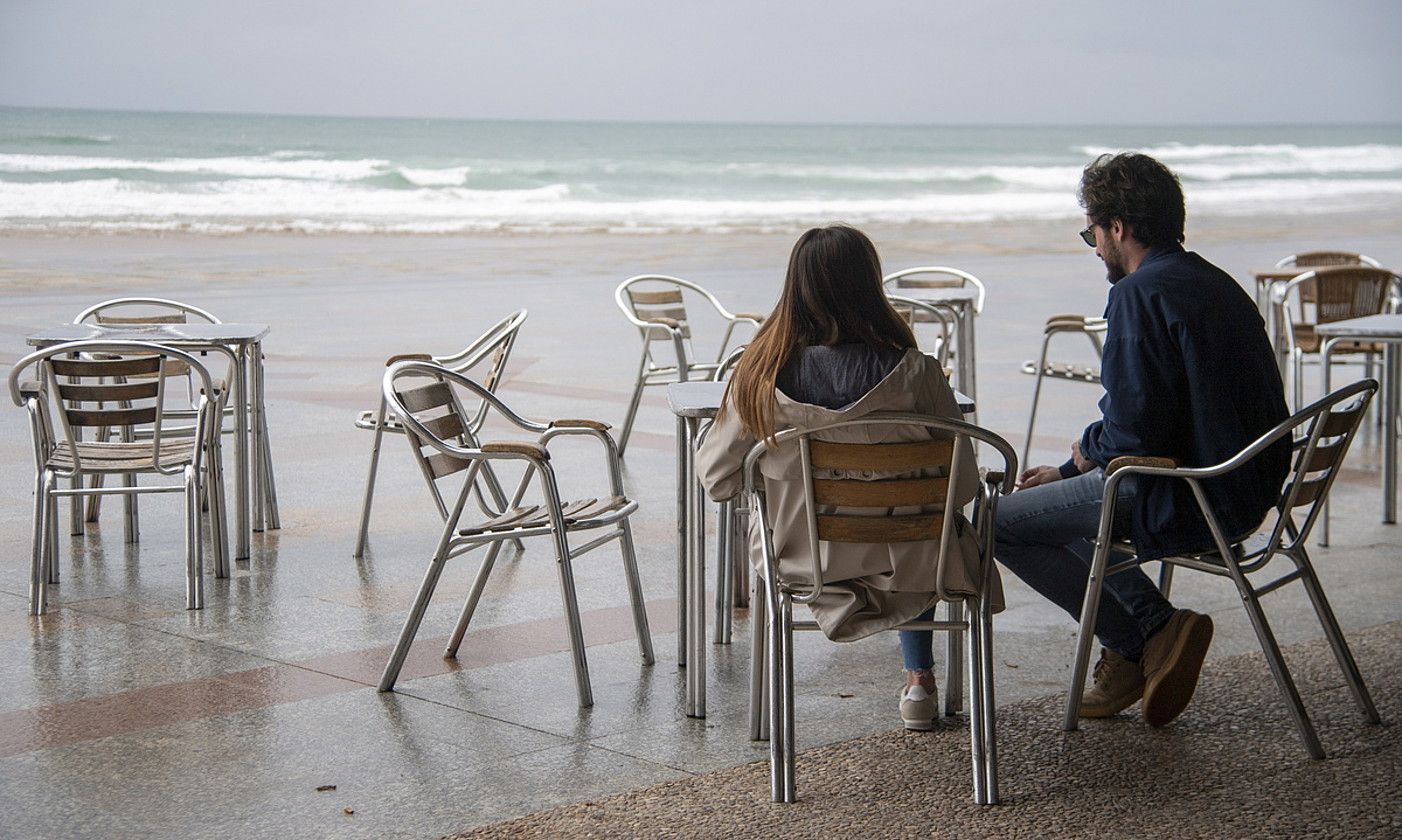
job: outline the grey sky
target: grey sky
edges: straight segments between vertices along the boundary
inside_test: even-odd
[[[783,0],[404,0],[400,2],[220,0],[0,0],[0,104],[94,108],[484,118],[802,122],[1025,123],[1402,122],[1402,0],[1242,0],[934,2]]]

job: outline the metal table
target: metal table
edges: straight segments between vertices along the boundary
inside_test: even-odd
[[[980,290],[971,286],[933,288],[901,287],[890,291],[922,302],[950,307],[956,315],[956,362],[954,387],[970,398],[976,398],[975,327],[977,312],[975,308]]]
[[[1341,341],[1358,341],[1384,344],[1382,395],[1383,401],[1383,523],[1391,524],[1396,522],[1397,493],[1397,428],[1399,404],[1399,387],[1402,383],[1402,328],[1402,314],[1377,314],[1348,320],[1317,324],[1314,331],[1324,339],[1322,350],[1323,386],[1326,394],[1331,390],[1331,355],[1336,344]],[[1327,516],[1322,524],[1324,539],[1327,540]]]
[[[706,497],[697,477],[695,459],[697,439],[702,421],[716,417],[724,396],[725,382],[689,381],[668,385],[668,403],[677,420],[677,448],[678,664],[687,670],[686,712],[689,717],[706,717],[705,521]],[[974,400],[956,390],[955,394],[961,413],[970,414],[975,410]]]
[[[221,352],[230,359],[234,372],[232,387],[234,403],[240,408],[235,414],[235,559],[247,559],[250,555],[251,531],[281,528],[267,440],[261,343],[270,330],[267,324],[205,323],[111,326],[68,323],[42,329],[28,336],[27,343],[38,348],[79,340],[143,340],[188,351]]]

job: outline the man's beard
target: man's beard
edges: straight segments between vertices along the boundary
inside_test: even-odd
[[[1107,241],[1102,245],[1101,252],[1102,259],[1106,268],[1106,276],[1109,283],[1113,285],[1126,276],[1122,255],[1117,247]]]

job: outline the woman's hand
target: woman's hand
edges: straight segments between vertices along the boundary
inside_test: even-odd
[[[1041,465],[1028,469],[1021,473],[1014,490],[1022,490],[1053,482],[1061,479],[1060,467],[1048,465]]]

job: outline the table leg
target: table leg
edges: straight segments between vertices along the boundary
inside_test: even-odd
[[[961,352],[963,356],[961,363],[961,390],[977,403],[976,368],[976,346],[975,325],[977,314],[971,301],[964,308],[964,321],[961,327]],[[970,416],[970,422],[977,423],[977,411]]]
[[[1327,395],[1332,392],[1331,379],[1331,362],[1333,349],[1337,343],[1337,339],[1326,339],[1321,350],[1321,363],[1323,383],[1322,394]],[[1329,546],[1329,530],[1330,510],[1329,501],[1326,496],[1319,520],[1319,534],[1318,545],[1323,546]]]
[[[234,454],[235,466],[235,511],[236,537],[235,560],[245,560],[250,558],[251,525],[249,513],[249,487],[250,465],[248,415],[248,384],[247,353],[241,351],[233,354],[235,368],[232,398],[236,407],[235,416]]]
[[[1385,347],[1384,355],[1385,401],[1384,410],[1383,523],[1390,524],[1396,523],[1397,469],[1397,427],[1399,403],[1399,386],[1402,382],[1402,355],[1396,342],[1388,342]]]
[[[249,344],[242,350],[247,354],[246,365],[249,383],[247,404],[245,409],[249,416],[250,466],[252,531],[263,532],[266,528],[265,480],[264,476],[261,440],[259,410],[260,392],[258,378],[258,350],[256,344]]]
[[[695,444],[699,422],[697,418],[687,418],[687,442],[689,453],[686,463],[690,500],[688,522],[689,534],[687,563],[688,567],[687,613],[688,667],[688,716],[702,718],[706,717],[706,665],[705,592],[705,520],[706,498],[697,478],[695,463]]]
[[[690,508],[690,488],[688,464],[691,448],[687,439],[688,429],[686,418],[678,416],[676,422],[676,486],[677,508],[676,518],[677,536],[677,567],[678,575],[676,593],[678,646],[677,651],[678,667],[687,667],[687,596],[689,533],[687,519]]]

